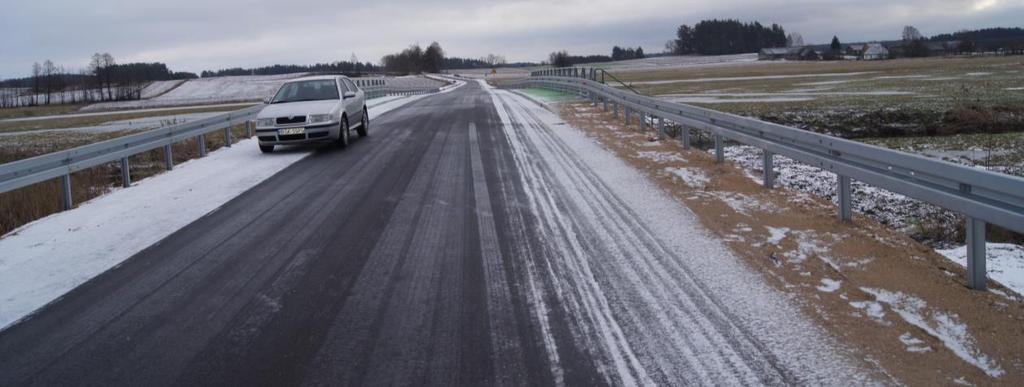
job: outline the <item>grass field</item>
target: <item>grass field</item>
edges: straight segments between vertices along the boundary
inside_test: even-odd
[[[735,113],[849,138],[987,132],[1024,131],[1024,57],[985,57],[981,58],[933,58],[880,61],[802,62],[761,62],[732,66],[701,67],[614,73],[620,78],[644,94]]]
[[[140,112],[129,112],[91,116],[67,117],[58,117],[51,119],[46,119],[26,121],[14,121],[0,122],[0,133],[5,133],[82,127],[98,125],[114,121],[182,114],[229,111],[241,109],[241,106],[217,106],[213,107],[196,107],[168,110]],[[43,111],[48,111],[49,107],[34,107],[32,108],[0,109],[0,114],[8,110],[31,109],[40,109],[29,116],[44,116]]]

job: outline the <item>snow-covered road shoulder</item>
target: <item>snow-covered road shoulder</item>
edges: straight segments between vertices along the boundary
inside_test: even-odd
[[[23,226],[0,239],[0,331],[95,276],[119,264],[135,254],[214,210],[283,169],[312,153],[309,149],[287,150],[270,154],[262,154],[252,139],[246,139],[201,158],[182,163],[173,170],[138,182],[128,189],[119,189],[80,205],[75,209],[55,214]],[[375,117],[428,95],[409,97],[386,97],[369,101],[369,116]]]

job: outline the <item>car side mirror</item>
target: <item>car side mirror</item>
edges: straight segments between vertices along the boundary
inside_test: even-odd
[[[356,96],[356,93],[351,91],[350,91],[343,93],[343,99],[345,99],[352,98]]]
[[[266,104],[270,104],[272,102],[272,98],[268,96],[263,99],[263,103]]]

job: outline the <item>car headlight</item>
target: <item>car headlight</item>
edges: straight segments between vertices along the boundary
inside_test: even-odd
[[[258,118],[256,123],[257,127],[273,127],[275,124],[275,119],[273,118],[260,118],[259,120]]]
[[[333,121],[333,115],[331,114],[318,114],[316,115],[310,115],[309,118],[309,123],[313,123],[313,124]]]

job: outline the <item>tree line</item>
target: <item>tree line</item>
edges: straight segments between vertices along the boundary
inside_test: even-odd
[[[702,21],[691,27],[684,24],[677,29],[676,39],[670,41],[666,46],[667,50],[677,55],[697,54],[706,55],[719,55],[749,53],[757,52],[764,48],[783,47],[794,42],[794,36],[787,36],[783,27],[777,24],[763,25],[759,22],[746,23],[730,19],[722,20],[715,19]]]
[[[141,90],[148,82],[166,80],[197,78],[196,74],[185,72],[172,72],[164,63],[130,63],[118,64],[110,53],[95,53],[86,68],[74,70],[49,60],[33,63],[31,76],[0,81],[0,107],[8,107],[76,103],[82,103],[134,99],[140,98]]]
[[[381,67],[368,62],[361,63],[354,55],[350,61],[341,61],[330,63],[319,63],[311,65],[282,65],[278,64],[274,65],[252,68],[244,68],[238,67],[218,70],[216,71],[204,71],[201,73],[202,77],[229,76],[256,75],[276,75],[307,72],[312,73],[338,73],[349,76],[358,77],[368,73],[380,73]]]
[[[635,49],[627,47],[628,48],[623,48],[618,46],[614,46],[612,50],[611,59],[615,61],[623,60],[636,59],[642,59],[646,57],[642,47],[638,47]]]

